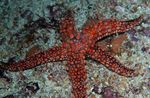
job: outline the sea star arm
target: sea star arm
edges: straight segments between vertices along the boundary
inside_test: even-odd
[[[137,72],[135,70],[131,69],[128,68],[122,65],[119,61],[109,54],[102,50],[103,49],[98,48],[97,50],[91,49],[88,51],[88,56],[93,59],[99,62],[104,65],[104,66],[110,70],[111,70],[116,73],[123,76],[130,77],[138,75],[137,74]]]
[[[74,19],[73,12],[69,10],[70,11],[67,11],[64,17],[64,18],[61,19],[59,25],[60,23],[60,31],[62,39],[62,41],[65,41],[69,39],[74,37],[75,30],[75,26],[74,28],[75,24]]]
[[[123,32],[125,32],[134,27],[140,23],[143,17],[144,16],[141,16],[137,18],[132,20],[126,21],[122,21],[114,19],[109,19],[111,20],[107,19],[109,20],[99,21],[99,23],[97,25],[97,31],[95,31],[99,34],[97,35],[101,38],[98,38],[98,39],[108,36],[112,34]]]
[[[26,58],[26,59],[18,61],[19,62],[12,62],[4,63],[0,64],[0,69],[12,71],[20,71],[33,68],[41,64],[43,64],[47,62],[52,61],[64,60],[65,58],[65,52],[64,48],[60,47],[53,47],[55,48],[51,48],[46,51],[41,52],[34,55]]]
[[[94,36],[93,40],[94,39],[96,41],[104,37],[117,33],[125,32],[132,28],[140,23],[143,18],[142,14],[141,16],[135,19],[127,21],[112,19],[98,20],[96,21],[95,19],[91,19],[85,26],[82,31],[85,33],[87,33],[91,35],[89,36]]]
[[[67,66],[68,70],[67,70],[72,86],[72,92],[74,96],[74,97],[71,98],[87,98],[86,89],[86,85],[85,87],[86,83],[86,78],[87,78],[86,74],[85,63],[85,58],[83,54],[77,54],[73,53],[69,55],[67,61]]]

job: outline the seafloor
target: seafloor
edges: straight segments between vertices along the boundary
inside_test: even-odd
[[[112,53],[122,63],[127,67],[135,69],[139,71],[140,75],[136,77],[131,78],[127,78],[119,75],[110,71],[100,64],[91,60],[87,60],[87,65],[86,65],[88,76],[87,84],[88,88],[87,92],[89,97],[90,98],[150,98],[150,0],[0,0],[0,61],[7,62],[12,59],[18,60],[32,55],[38,52],[49,48],[61,43],[57,29],[57,28],[50,27],[47,29],[43,29],[37,20],[40,18],[45,19],[57,27],[57,23],[66,9],[70,9],[75,12],[75,16],[76,28],[80,30],[85,22],[90,17],[109,18],[113,18],[127,20],[133,19],[143,14],[143,19],[142,23],[137,26],[133,29],[120,35],[115,35],[105,39],[98,43],[101,47]],[[64,67],[64,62],[57,62],[53,63],[49,62],[51,63],[44,64],[35,68],[21,72],[13,72],[5,71],[7,72],[0,71],[0,98],[70,98],[71,94],[71,85]],[[32,21],[36,21],[37,24],[32,24],[31,20]],[[52,17],[55,21],[51,21]],[[112,95],[112,97],[108,96],[106,95]]]

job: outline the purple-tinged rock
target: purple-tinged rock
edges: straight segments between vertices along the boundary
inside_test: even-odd
[[[139,41],[139,39],[134,36],[130,38],[132,39],[131,40],[135,42]]]
[[[132,29],[128,31],[130,33],[127,33],[131,36],[135,36],[136,32],[136,30]]]
[[[61,15],[65,10],[65,8],[63,4],[57,4],[55,5],[51,5],[53,6],[49,5],[48,4],[47,8],[49,12],[49,18],[52,19],[56,19],[57,17],[57,19],[61,17]]]
[[[139,40],[136,36],[136,30],[132,29],[134,30],[130,30],[128,34],[130,35],[131,40],[135,42],[139,41]]]
[[[143,30],[143,32],[146,36],[150,37],[150,29],[147,29]]]
[[[109,87],[103,87],[101,92],[102,96],[102,98],[119,98],[119,96],[118,92],[114,92],[112,87],[108,86]]]

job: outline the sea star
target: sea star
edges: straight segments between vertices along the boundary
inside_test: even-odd
[[[114,34],[118,32],[118,33],[127,31],[140,23],[142,18],[140,15],[140,17],[133,20],[127,21],[112,19],[102,19],[104,20],[96,19],[91,19],[87,22],[86,22],[81,31],[77,31],[75,27],[74,15],[72,11],[68,11],[68,12],[60,21],[60,29],[62,40],[62,44],[59,46],[54,46],[54,47],[42,52],[36,54],[23,60],[21,60],[17,62],[9,62],[5,64],[1,64],[0,69],[12,71],[21,71],[33,68],[37,66],[38,65],[43,64],[48,62],[61,61],[65,61],[67,62],[66,69],[68,73],[72,86],[72,92],[74,97],[71,98],[87,98],[86,88],[87,90],[86,83],[87,75],[85,66],[86,62],[85,58],[91,58],[99,62],[105,66],[112,71],[115,72],[120,75],[128,77],[136,76],[137,74],[135,70],[122,66],[122,64],[112,56],[104,51],[99,47],[95,48],[95,44],[98,40],[110,35]]]

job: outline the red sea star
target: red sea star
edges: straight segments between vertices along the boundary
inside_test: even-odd
[[[34,55],[18,62],[13,62],[9,63],[6,65],[1,65],[0,68],[1,69],[12,71],[19,71],[33,68],[40,64],[43,64],[48,62],[59,61],[67,61],[67,70],[70,80],[72,84],[72,92],[74,96],[73,98],[87,98],[86,89],[86,78],[87,78],[85,66],[86,64],[85,57],[89,57],[97,61],[106,66],[106,68],[107,68],[120,75],[128,77],[136,76],[137,75],[135,71],[126,67],[122,66],[123,65],[112,56],[101,49],[99,47],[95,49],[94,45],[98,40],[103,38],[104,37],[114,34],[118,32],[123,32],[127,31],[140,23],[142,17],[140,17],[136,19],[128,21],[123,21],[114,19],[110,19],[100,20],[92,19],[85,24],[81,32],[77,31],[75,28],[75,26],[73,14],[70,10],[60,22],[60,29],[62,40],[62,45],[60,46],[56,46],[47,50]]]

